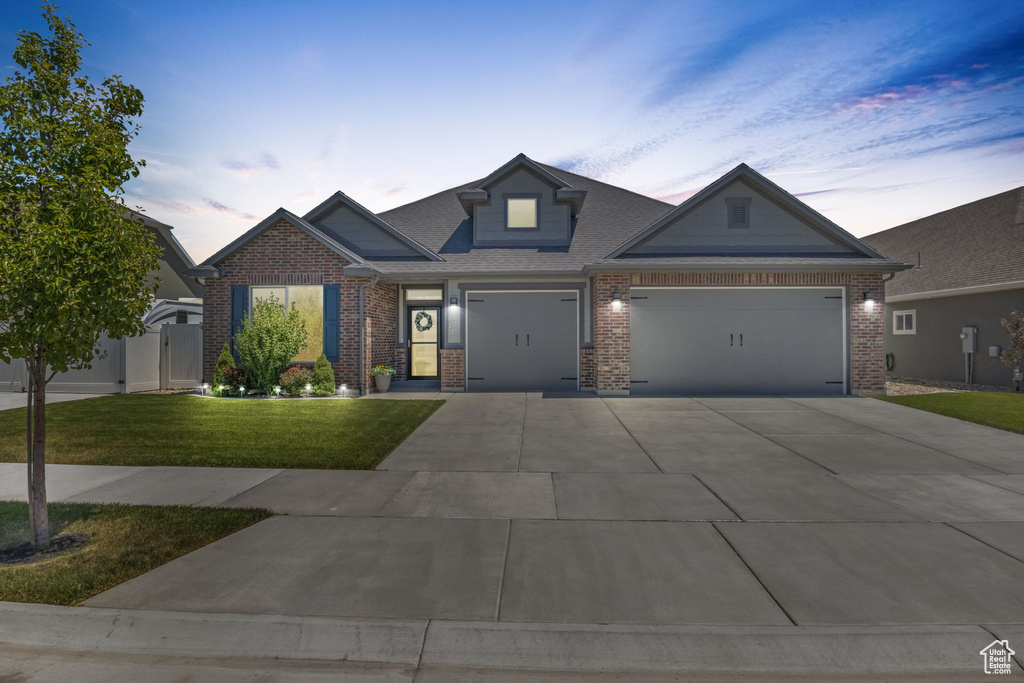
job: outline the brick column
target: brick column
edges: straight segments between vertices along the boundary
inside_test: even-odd
[[[853,274],[850,278],[850,355],[851,393],[878,394],[885,392],[885,371],[884,324],[885,314],[883,276],[879,274]],[[871,292],[875,298],[873,310],[868,311],[863,296],[865,292]]]
[[[442,391],[465,391],[464,355],[464,349],[441,349],[440,353],[441,361],[441,387]]]
[[[630,276],[626,274],[601,274],[595,276],[593,281],[594,361],[594,382],[597,392],[628,393],[630,386],[630,369],[629,365],[630,347]],[[621,295],[621,309],[617,312],[613,310],[612,302],[615,291]]]

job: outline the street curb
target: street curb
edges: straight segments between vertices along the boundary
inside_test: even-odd
[[[73,651],[205,657],[342,661],[454,670],[479,669],[596,673],[693,672],[744,674],[777,674],[979,673],[982,665],[979,651],[993,639],[990,632],[979,626],[667,626],[510,623],[466,621],[368,619],[198,613],[55,606],[0,602],[0,644]],[[1015,633],[1023,627],[1010,625],[1004,628]]]

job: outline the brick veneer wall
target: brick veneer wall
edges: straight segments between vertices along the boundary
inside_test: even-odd
[[[853,393],[881,393],[885,387],[884,350],[884,288],[881,274],[807,273],[638,273],[634,274],[599,274],[593,278],[594,306],[594,383],[599,391],[623,391],[629,389],[629,299],[631,286],[842,286],[848,287],[850,307],[849,333],[850,345],[850,388]],[[872,292],[877,300],[873,311],[867,311],[863,301],[863,292]],[[622,296],[622,305],[619,313],[612,310],[612,296],[617,290]]]
[[[580,389],[594,389],[596,386],[595,371],[595,349],[591,348],[585,348],[580,350]]]
[[[441,371],[441,385],[442,391],[463,391],[465,387],[464,358],[464,349],[440,349]]]
[[[366,288],[365,295],[366,316],[365,320],[366,350],[364,373],[368,387],[373,387],[373,380],[369,370],[374,366],[382,364],[396,367],[396,346],[397,332],[396,327],[397,305],[397,285],[380,283],[376,283]]]
[[[218,264],[223,272],[223,278],[207,279],[204,295],[204,339],[203,356],[204,378],[211,381],[220,351],[230,336],[230,285],[340,284],[340,362],[332,364],[337,383],[347,383],[352,390],[358,385],[359,373],[358,292],[360,284],[367,282],[370,278],[345,276],[342,271],[348,262],[283,219]]]

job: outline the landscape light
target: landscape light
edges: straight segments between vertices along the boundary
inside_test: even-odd
[[[340,391],[343,397],[347,397],[347,385],[345,384],[341,384],[340,389]]]
[[[242,385],[239,386],[240,397],[244,397],[245,389],[246,388]]]
[[[621,294],[617,291],[612,294],[612,310],[615,312],[620,312],[622,307]]]
[[[279,398],[281,391],[281,387],[279,386],[275,386],[274,389],[275,393]]]
[[[312,387],[311,384],[306,384],[305,387],[307,397],[311,392]]]
[[[201,384],[202,395],[206,396],[205,395],[206,390],[209,389],[210,385],[209,384],[205,382]]]

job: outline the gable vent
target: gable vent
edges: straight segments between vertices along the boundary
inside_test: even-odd
[[[730,197],[725,199],[727,207],[727,218],[728,228],[733,229],[750,227],[750,212],[751,198],[744,198]]]

